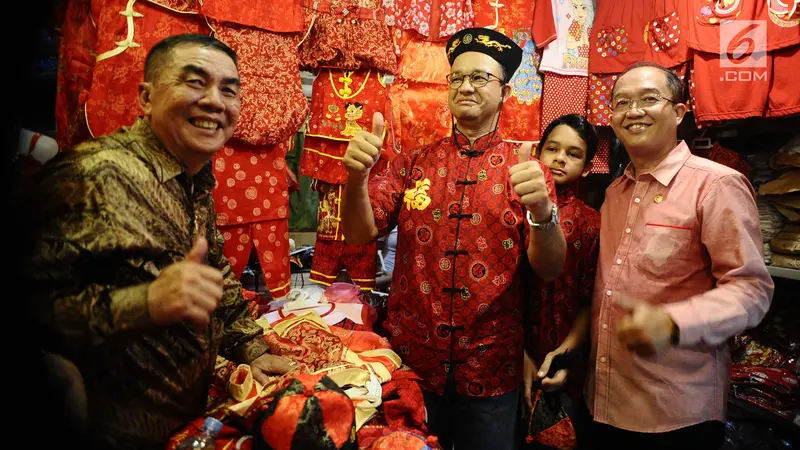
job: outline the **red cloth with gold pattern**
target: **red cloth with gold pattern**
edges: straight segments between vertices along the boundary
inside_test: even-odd
[[[241,276],[249,261],[250,255],[254,248],[258,258],[264,280],[273,299],[285,297],[291,289],[291,271],[289,259],[289,230],[288,219],[278,219],[240,225],[218,227],[225,240],[223,253],[232,265],[233,271],[237,278]]]
[[[221,21],[253,27],[274,32],[305,32],[303,12],[298,0],[287,1],[283,0],[262,0],[247,3],[245,7],[242,3],[235,0],[203,0],[200,11],[206,17]]]
[[[758,21],[757,26],[762,27],[766,39],[751,39],[749,51],[754,52],[771,51],[790,47],[800,43],[800,32],[798,26],[800,22],[800,17],[788,17],[780,12],[786,12],[785,5],[791,5],[792,1],[777,2],[738,0],[691,0],[684,2],[690,11],[687,34],[688,45],[694,49],[719,55],[721,42],[720,25],[732,21]],[[733,53],[737,46],[748,41],[743,39],[738,42],[731,40],[726,51]],[[784,3],[784,9],[779,6]]]
[[[91,137],[86,124],[85,107],[92,81],[92,75],[96,60],[97,32],[91,18],[90,0],[71,0],[62,3],[63,20],[59,28],[58,68],[56,106],[56,139],[60,149],[65,149],[81,143]]]
[[[142,0],[103,0],[92,3],[92,18],[97,27],[97,61],[92,76],[92,82],[86,105],[86,119],[90,133],[94,136],[106,135],[135,121],[140,112],[137,99],[139,83],[144,80],[144,61],[149,50],[158,42],[169,36],[186,33],[209,34],[207,25],[198,14],[199,6],[196,0],[161,0],[157,2]]]
[[[252,247],[256,248],[264,277],[274,299],[285,296],[290,288],[290,277],[288,231],[288,182],[285,156],[288,150],[288,142],[267,146],[253,146],[232,137],[213,159],[214,172],[217,182],[213,193],[217,215],[216,223],[225,237],[226,243],[222,253],[231,261],[236,275],[240,276],[248,262]]]
[[[540,136],[540,113],[542,97],[542,78],[538,70],[541,58],[532,39],[531,28],[534,6],[534,2],[525,0],[513,0],[502,2],[491,0],[473,0],[472,6],[474,10],[476,27],[490,27],[508,36],[524,50],[521,64],[510,81],[512,89],[511,96],[503,106],[499,126],[499,130],[506,139],[513,141],[538,141]]]
[[[307,32],[299,48],[300,66],[305,69],[336,68],[351,70],[362,69],[376,69],[383,72],[394,73],[397,63],[389,30],[384,20],[384,13],[381,0],[302,0]]]
[[[669,68],[685,63],[691,58],[686,36],[688,23],[695,15],[689,11],[688,1],[670,0],[625,0],[613,2],[598,2],[595,13],[595,18],[590,37],[589,73],[604,74],[622,73],[632,63],[643,60],[655,62]]]
[[[396,41],[401,52],[397,75],[390,89],[391,119],[387,122],[389,129],[391,143],[395,154],[431,144],[447,137],[451,132],[451,114],[447,104],[449,89],[445,80],[451,69],[445,51],[445,43],[423,41],[415,32],[404,31]]]
[[[299,60],[297,45],[301,37],[300,33],[275,33],[256,28],[208,19],[209,24],[215,33],[215,37],[228,45],[237,53],[239,61],[238,66],[241,83],[240,95],[242,104],[239,120],[233,137],[254,145],[270,145],[280,143],[293,136],[304,122],[308,113],[308,104],[303,92],[298,68]]]
[[[472,2],[468,0],[435,1],[431,0],[383,0],[386,12],[386,23],[400,30],[413,30],[423,36],[444,39],[462,30],[473,26],[473,15]],[[432,9],[438,6],[440,9],[439,24],[433,24]],[[438,27],[438,33],[431,33],[431,26]]]
[[[217,217],[217,226],[221,227],[288,218],[288,181],[286,173],[286,155],[289,144],[286,140],[276,145],[262,146],[253,146],[232,137],[225,145],[222,150],[216,153],[213,159],[214,172],[217,182],[213,193],[216,205]]]
[[[599,245],[600,214],[577,198],[571,189],[557,195],[562,229],[567,243],[566,260],[560,276],[550,284],[536,278],[534,283],[533,302],[527,303],[529,319],[526,334],[526,348],[529,354],[537,363],[541,363],[547,354],[562,344],[569,333],[580,309],[590,307],[594,285]],[[577,404],[583,401],[581,393],[584,381],[579,368],[570,369],[570,375],[565,389]]]
[[[392,162],[385,174],[372,178],[369,189],[376,225],[383,236],[398,224],[396,264],[388,305],[388,317],[383,326],[391,333],[393,347],[410,367],[422,377],[426,388],[442,396],[449,370],[453,371],[458,394],[482,397],[500,395],[518,388],[522,380],[523,320],[523,282],[533,276],[527,263],[527,245],[530,232],[521,203],[510,185],[508,169],[518,162],[517,145],[503,142],[500,133],[478,138],[473,146],[460,134],[410,152],[404,152]],[[553,179],[548,169],[540,162],[552,200],[556,201]]]
[[[567,114],[577,114],[585,117],[587,113],[588,91],[588,77],[571,75],[563,75],[551,72],[544,74],[544,91],[542,103],[542,116],[541,127],[543,132],[547,125],[556,119]]]
[[[300,163],[300,173],[328,183],[337,184],[344,184],[347,179],[347,172],[342,163],[348,141],[360,131],[372,131],[373,113],[378,112],[386,115],[388,95],[389,90],[384,83],[384,78],[382,74],[374,70],[349,71],[333,69],[326,69],[321,71],[315,79],[312,92],[311,113],[307,126],[307,131]],[[385,160],[393,158],[392,152],[382,152],[381,159]]]

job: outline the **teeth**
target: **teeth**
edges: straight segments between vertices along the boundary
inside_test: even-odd
[[[214,129],[218,128],[216,123],[212,121],[198,120],[194,120],[193,123],[194,126],[205,129]]]
[[[642,124],[634,124],[629,127],[629,130],[642,130],[642,129],[646,128],[646,126]]]

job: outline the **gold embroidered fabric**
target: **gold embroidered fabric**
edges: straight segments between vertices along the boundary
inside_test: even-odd
[[[84,143],[59,155],[43,172],[37,182],[37,210],[34,254],[25,270],[40,325],[47,334],[47,346],[75,362],[83,375],[88,397],[90,434],[113,448],[163,448],[170,435],[203,412],[217,354],[239,363],[247,363],[267,351],[262,329],[250,315],[239,284],[222,254],[223,239],[215,225],[213,198],[210,194],[215,182],[210,165],[193,177],[187,174],[179,161],[165,150],[141,118],[131,127]],[[224,295],[205,330],[187,322],[169,326],[157,326],[150,320],[147,304],[148,285],[168,266],[184,259],[200,232],[210,241],[205,263],[224,272]]]

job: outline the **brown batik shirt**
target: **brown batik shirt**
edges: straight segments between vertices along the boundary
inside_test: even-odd
[[[241,294],[241,287],[222,253],[223,239],[216,227],[212,191],[215,181],[209,164],[192,178],[175,157],[168,153],[141,118],[131,127],[84,143],[58,156],[45,170],[36,185],[39,198],[35,252],[27,271],[37,315],[48,334],[48,347],[74,361],[83,375],[88,398],[90,436],[113,448],[162,448],[169,436],[185,422],[203,414],[217,353],[239,363],[248,363],[268,350],[260,326],[255,323]],[[148,287],[165,268],[184,259],[198,235],[205,235],[210,244],[205,263],[222,271],[224,278],[224,294],[208,326],[202,329],[188,322],[167,326],[156,326],[148,314],[147,297]]]

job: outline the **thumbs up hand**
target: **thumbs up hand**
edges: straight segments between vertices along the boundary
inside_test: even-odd
[[[528,142],[521,145],[519,149],[518,163],[510,168],[509,172],[511,185],[523,204],[530,212],[535,222],[545,222],[550,218],[552,211],[552,202],[550,201],[545,179],[544,173],[538,161],[531,160],[532,148],[533,144]]]
[[[361,131],[354,137],[350,141],[347,148],[343,163],[348,172],[349,177],[358,177],[366,180],[372,168],[377,162],[380,156],[380,151],[383,141],[384,119],[381,113],[377,112],[373,115],[372,128],[372,132]]]
[[[217,305],[223,294],[223,273],[217,269],[204,264],[204,259],[208,249],[208,241],[200,236],[183,261],[171,265],[164,269],[148,288],[148,296],[147,300],[150,317],[158,325],[169,325],[186,320],[193,322],[200,327],[208,325],[211,313],[216,309]]]
[[[615,305],[629,313],[618,321],[615,328],[617,337],[629,350],[642,356],[653,356],[663,352],[671,345],[673,336],[677,331],[677,326],[669,315],[661,308],[642,301],[618,294],[614,301]]]

